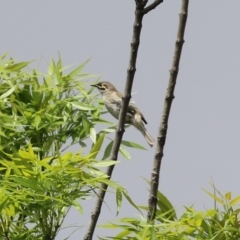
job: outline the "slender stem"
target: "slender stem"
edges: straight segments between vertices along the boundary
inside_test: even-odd
[[[140,35],[142,24],[142,19],[143,17],[142,10],[136,9],[135,14],[135,21],[133,29],[133,34],[131,46],[130,60],[129,65],[127,72],[126,86],[124,92],[123,103],[120,114],[116,133],[113,145],[110,156],[110,159],[117,160],[118,154],[119,149],[124,131],[124,126],[126,115],[128,105],[131,97],[131,93],[132,85],[136,68],[136,64],[137,54],[139,43]],[[98,193],[98,197],[96,201],[95,207],[91,215],[91,220],[86,236],[85,234],[84,240],[91,240],[97,223],[98,218],[100,214],[102,205],[108,185],[103,183],[100,185],[100,189]],[[110,179],[114,168],[114,164],[107,169],[106,173]]]
[[[172,65],[170,72],[169,82],[164,102],[164,106],[158,134],[156,150],[154,160],[153,168],[151,178],[150,197],[149,195],[148,205],[149,207],[147,216],[148,222],[152,222],[155,218],[156,210],[157,198],[157,194],[159,182],[160,170],[164,147],[167,133],[168,125],[168,121],[170,113],[171,105],[174,98],[174,91],[178,73],[179,65],[182,49],[184,42],[184,35],[187,18],[188,12],[188,6],[189,0],[182,0],[181,11],[179,15],[179,24],[176,42],[175,43],[175,48]]]
[[[156,8],[159,4],[163,2],[163,0],[155,0],[153,3],[146,7],[143,11],[144,14],[146,14],[150,11]]]
[[[142,21],[144,14],[144,8],[148,1],[146,0],[135,0],[136,4],[135,13],[135,19],[133,27],[133,33],[131,45],[129,65],[127,72],[126,83],[123,98],[123,102],[119,117],[119,120],[112,149],[111,151],[110,158],[112,160],[117,160],[119,150],[123,135],[125,130],[124,127],[126,115],[127,110],[129,102],[131,98],[131,94],[132,86],[136,69],[136,64],[138,49],[140,41],[140,37],[142,25]],[[100,189],[97,195],[98,197],[96,201],[94,209],[91,215],[91,219],[89,227],[85,236],[83,240],[92,240],[93,235],[101,210],[102,205],[108,185],[103,183],[100,185]],[[114,164],[107,169],[106,173],[110,179],[114,168]]]

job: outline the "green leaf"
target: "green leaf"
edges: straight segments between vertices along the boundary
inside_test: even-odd
[[[30,62],[19,62],[21,63],[12,64],[8,65],[4,70],[18,71],[27,66],[27,64],[28,66]]]
[[[127,150],[125,149],[124,149],[121,145],[119,150],[123,157],[129,160],[130,160],[131,157]]]
[[[158,230],[155,230],[154,226],[151,226],[150,231],[151,236],[150,234],[150,240],[155,240],[156,238],[156,231]]]
[[[115,239],[125,239],[127,238],[123,238],[129,235],[132,235],[133,232],[132,229],[128,229],[126,230],[125,230],[116,235]],[[129,239],[128,237],[127,239]]]
[[[176,213],[174,208],[170,201],[159,191],[158,190],[157,195],[158,200],[157,202],[159,209],[161,209],[163,213],[168,213],[167,215],[168,219],[174,221],[176,219],[177,219]]]
[[[22,177],[12,176],[9,178],[15,182],[15,183],[19,184],[23,187],[30,188],[34,190],[41,190],[41,188],[35,183],[37,182],[31,181],[34,179],[29,179]]]
[[[9,54],[7,52],[3,54],[0,58],[2,60]]]
[[[10,176],[11,170],[12,169],[8,167],[5,173],[4,179],[5,178],[6,179]]]
[[[30,153],[26,151],[22,150],[19,150],[18,153],[19,156],[23,159],[29,160],[33,158],[32,157]]]
[[[138,144],[133,142],[127,141],[122,140],[121,144],[125,146],[137,149],[144,150],[148,150],[142,146]]]
[[[230,206],[232,206],[236,205],[236,202],[237,204],[240,200],[240,196],[238,196],[231,201],[230,202]]]
[[[36,160],[36,161],[40,167],[41,166],[44,167],[44,168],[49,170],[52,171],[53,169],[53,167],[47,163],[43,161],[39,160]]]
[[[122,204],[122,193],[120,188],[117,188],[116,191],[116,200],[117,208],[117,212],[116,217],[118,215]]]
[[[132,200],[128,194],[127,195],[126,191],[122,191],[123,194],[130,204],[142,214],[141,210],[137,207],[137,206]]]
[[[104,152],[104,155],[102,159],[104,160],[105,159],[109,158],[112,148],[113,142],[112,140],[107,146]]]
[[[83,213],[83,209],[81,205],[79,205],[81,204],[76,201],[73,201],[73,205],[82,215]]]
[[[104,133],[100,135],[97,141],[93,146],[90,152],[90,154],[94,154],[92,156],[92,158],[96,158],[96,157],[102,146],[103,140],[104,142],[105,134],[106,133]]]
[[[1,213],[2,211],[6,205],[9,200],[9,197],[7,196],[4,196],[2,199],[1,197],[0,208]]]
[[[85,136],[90,135],[90,128],[91,126],[87,117],[85,114],[82,114],[81,118],[82,116],[82,124],[85,131]]]
[[[80,71],[81,73],[81,71],[89,61],[90,59],[87,60],[87,61],[82,64],[78,67],[73,70],[73,71],[69,73],[67,77],[72,78],[76,76]]]
[[[116,126],[111,126],[113,127],[110,127],[104,130],[105,132],[109,133],[116,132]]]
[[[34,120],[36,129],[38,130],[38,127],[41,121],[41,117],[38,115],[36,115]]]
[[[50,76],[53,75],[53,71],[54,73],[53,68],[53,61],[50,61],[49,65],[48,66],[48,73]]]
[[[96,141],[96,132],[94,128],[90,128],[90,132],[89,133],[90,137],[94,144]]]
[[[61,81],[61,73],[57,66],[56,65],[54,61],[52,61],[53,63],[53,69],[56,77],[55,81],[56,79],[56,84],[59,84]]]
[[[59,59],[57,63],[58,70],[59,68],[62,72],[63,65],[62,67],[62,62],[60,53],[58,51],[58,59]]]
[[[95,167],[106,167],[117,164],[118,163],[120,163],[120,161],[110,160],[105,160],[95,163],[91,164]]]
[[[91,106],[78,102],[71,102],[72,106],[78,109],[86,111],[87,110],[94,110],[95,108]]]
[[[211,193],[204,189],[203,189],[205,192],[215,200],[221,204],[224,205],[224,202],[219,198]]]
[[[0,96],[0,100],[4,99],[14,92],[16,88],[16,85],[14,86],[6,92]]]
[[[3,131],[2,132],[0,128],[0,135],[4,137],[8,138]]]

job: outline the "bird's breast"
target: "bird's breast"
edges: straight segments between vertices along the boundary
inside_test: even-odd
[[[110,99],[106,97],[103,97],[104,103],[106,108],[112,116],[113,116],[117,119],[118,119],[121,107],[121,104],[114,100],[115,99]]]
[[[106,108],[112,116],[116,118],[117,120],[119,117],[120,112],[122,105],[122,99],[118,98],[111,98],[104,96],[103,95],[103,100]],[[134,118],[135,112],[127,111],[125,123],[132,124],[132,123],[134,120]]]

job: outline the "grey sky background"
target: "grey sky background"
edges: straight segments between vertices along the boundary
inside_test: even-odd
[[[234,196],[240,195],[239,184],[240,152],[240,80],[240,0],[227,1],[221,0],[192,0],[189,5],[189,13],[179,73],[171,112],[168,132],[161,169],[160,188],[180,213],[184,210],[183,205],[188,206],[192,204],[200,211],[213,206],[213,202],[201,188],[212,191],[209,183],[212,178],[217,188],[223,193],[231,190]],[[7,53],[20,61],[36,60],[36,65],[45,71],[51,58],[56,58],[59,50],[65,65],[79,64],[92,57],[85,70],[88,72],[102,75],[101,80],[111,81],[120,91],[124,91],[134,16],[134,0],[113,0],[98,1],[84,0],[80,1],[72,0],[40,1],[2,1],[0,18],[1,24],[1,37],[0,54]],[[133,88],[133,98],[145,116],[148,122],[147,129],[156,139],[172,60],[178,24],[178,16],[181,4],[180,0],[168,0],[144,17],[141,39]],[[121,163],[116,166],[113,175],[113,179],[127,188],[132,199],[138,204],[147,205],[148,195],[148,185],[141,177],[150,179],[155,147],[146,151],[129,150],[132,158],[130,162],[120,157]],[[73,224],[84,227],[71,236],[71,240],[79,239],[84,236],[93,206],[95,201],[83,202],[85,214],[81,215],[75,210],[71,210],[63,226]],[[103,207],[99,223],[115,219],[116,211],[114,194],[107,194],[106,203]],[[141,134],[131,126],[124,134],[124,139],[134,141],[149,148]],[[136,216],[140,214],[125,201],[119,217]],[[75,229],[68,228],[60,232],[57,239],[62,240]],[[97,229],[94,237],[110,235],[110,231]],[[109,120],[116,121],[110,115]]]

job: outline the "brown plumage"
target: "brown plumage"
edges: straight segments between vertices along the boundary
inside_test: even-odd
[[[102,95],[105,106],[110,113],[117,119],[119,118],[120,111],[122,104],[123,95],[119,92],[117,90],[111,83],[106,81],[103,81],[96,84],[92,85],[98,89]],[[126,119],[126,123],[130,124],[137,128],[143,135],[150,146],[152,147],[155,141],[153,137],[149,134],[144,125],[144,123],[147,124],[147,122],[145,118],[141,112],[137,107],[131,100],[128,107]]]

